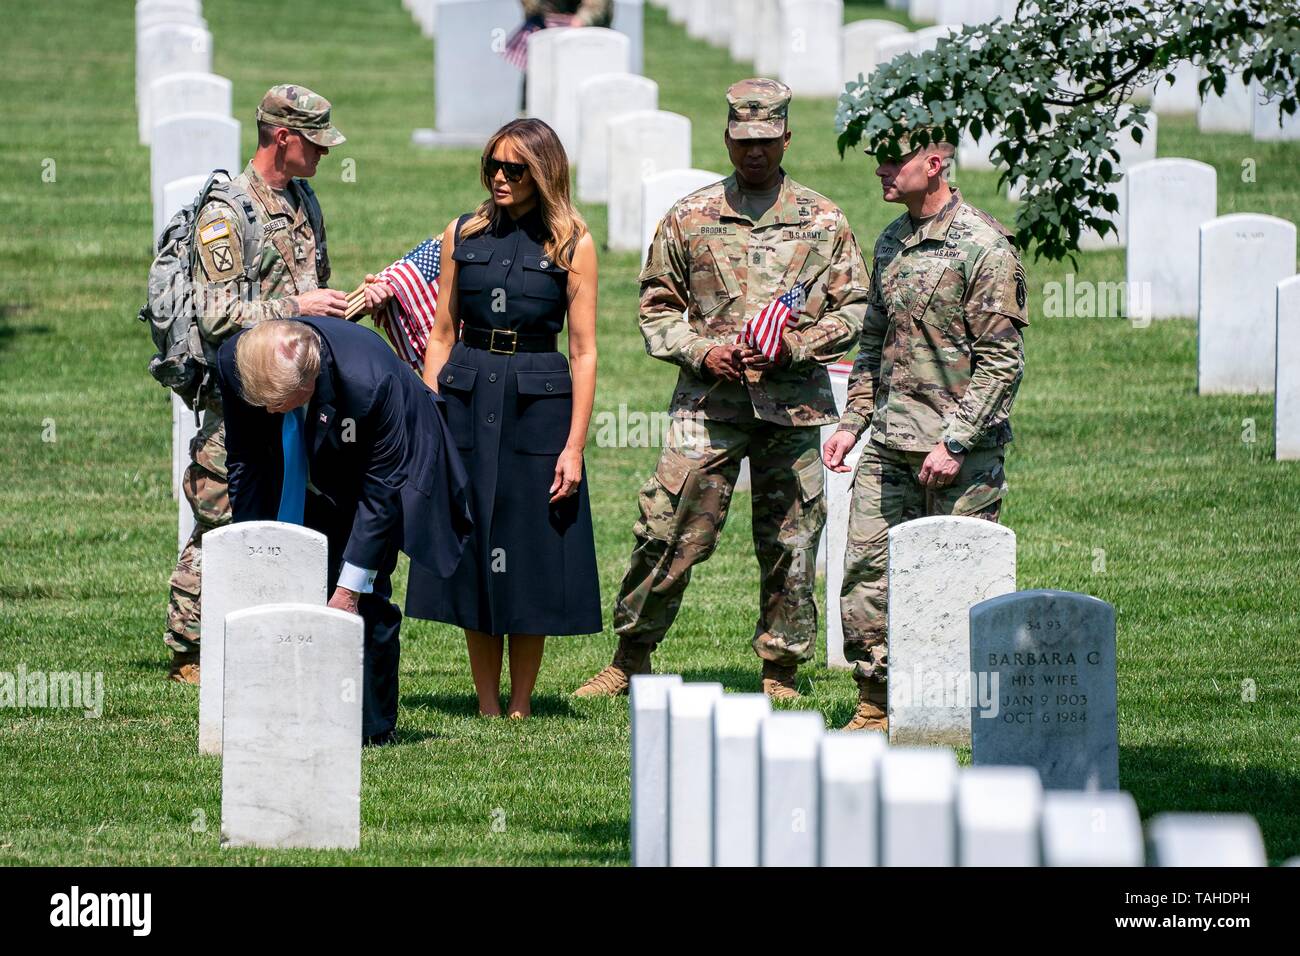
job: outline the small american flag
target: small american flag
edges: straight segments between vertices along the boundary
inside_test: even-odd
[[[441,259],[441,237],[426,240],[376,276],[394,290],[394,298],[374,319],[375,323],[389,337],[400,357],[418,373],[422,374],[424,357],[429,335],[433,327],[437,308]]]
[[[509,36],[501,55],[511,64],[522,71],[527,68],[527,42],[528,36],[540,29],[571,26],[571,16],[562,14],[547,14],[543,17],[539,16],[530,17]]]
[[[787,292],[771,302],[754,316],[747,320],[743,329],[737,340],[759,350],[770,360],[775,361],[780,350],[783,333],[792,316],[801,312],[805,306],[807,291],[802,284],[796,284]]]

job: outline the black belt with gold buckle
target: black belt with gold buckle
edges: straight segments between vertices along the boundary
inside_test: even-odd
[[[496,354],[514,354],[518,352],[550,352],[557,351],[557,336],[552,333],[526,333],[502,329],[489,329],[467,326],[461,328],[461,340],[468,347],[484,349]]]

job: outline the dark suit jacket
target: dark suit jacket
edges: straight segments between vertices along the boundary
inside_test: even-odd
[[[305,413],[310,484],[338,509],[354,515],[342,559],[361,568],[376,570],[392,545],[441,577],[453,573],[472,525],[468,506],[467,475],[445,424],[442,401],[373,331],[340,319],[307,317],[298,319],[319,332],[322,342],[320,373]],[[242,331],[222,345],[217,357],[225,421],[229,490],[234,522],[276,519],[283,477],[282,418],[243,400],[234,356]]]

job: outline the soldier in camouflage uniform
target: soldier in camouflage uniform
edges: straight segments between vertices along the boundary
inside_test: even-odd
[[[195,240],[199,254],[193,281],[201,292],[198,323],[202,335],[217,345],[239,330],[265,320],[306,315],[343,316],[348,304],[345,293],[324,288],[330,274],[322,217],[314,193],[302,177],[314,176],[319,158],[346,140],[330,122],[330,102],[302,86],[280,85],[268,91],[257,111],[259,148],[233,185],[249,199],[260,234],[258,246],[260,286],[247,289],[244,257],[247,214],[219,199],[207,203],[198,215]],[[195,530],[182,550],[171,578],[165,642],[174,652],[169,679],[191,684],[199,681],[201,542],[204,532],[230,522],[221,398],[214,385],[203,397],[203,425],[191,444],[191,463],[184,474],[183,489],[195,515]]]
[[[681,366],[671,405],[672,423],[655,472],[640,491],[640,518],[634,526],[635,547],[613,611],[618,644],[612,663],[575,692],[581,697],[625,693],[631,674],[648,670],[650,652],[662,640],[677,614],[693,566],[711,556],[724,524],[743,457],[751,460],[754,544],[760,568],[760,606],[751,646],[763,661],[763,690],[774,698],[795,698],[795,667],[812,656],[817,624],[813,592],[816,551],[825,518],[819,427],[837,419],[826,365],[841,357],[857,338],[867,305],[869,275],[844,213],[831,201],[790,179],[780,164],[790,138],[786,123],[790,89],[770,79],[749,79],[733,85],[726,94],[730,109],[725,140],[736,172],[718,184],[700,189],[677,202],[660,222],[641,275],[640,327],[650,356]],[[736,341],[746,322],[797,284],[807,288],[806,305],[792,316],[775,361]]]
[[[852,663],[859,690],[859,707],[845,729],[886,729],[887,627],[887,552],[889,527],[931,514],[973,516],[997,522],[1006,485],[1003,469],[1004,447],[1012,438],[1009,417],[1023,371],[1022,329],[1027,323],[1025,275],[1008,233],[996,220],[965,202],[957,189],[948,186],[945,172],[954,151],[941,142],[910,151],[904,142],[902,159],[879,166],[885,201],[905,203],[909,210],[883,231],[874,248],[870,303],[849,385],[847,407],[824,450],[825,465],[841,473],[849,470],[842,462],[870,423],[870,432],[854,476],[841,598],[845,658]]]

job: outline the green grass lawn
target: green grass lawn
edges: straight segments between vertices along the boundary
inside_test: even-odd
[[[176,507],[170,495],[168,397],[145,372],[152,345],[136,318],[150,254],[149,155],[135,140],[132,3],[56,0],[9,17],[0,44],[7,75],[0,125],[0,669],[103,671],[107,701],[101,720],[59,710],[0,710],[0,862],[25,864],[472,863],[626,863],[629,735],[625,701],[571,701],[567,692],[610,658],[614,637],[554,639],[541,673],[535,719],[525,723],[477,720],[462,638],[453,628],[414,621],[405,625],[399,745],[364,754],[363,846],[352,854],[219,850],[220,763],[196,754],[196,689],[163,682],[165,585],[174,561]],[[1042,287],[1072,267],[1031,262],[1027,373],[1016,410],[1006,522],[1019,535],[1019,587],[1087,591],[1118,607],[1121,780],[1146,816],[1163,810],[1246,811],[1258,817],[1274,861],[1300,854],[1300,589],[1299,468],[1272,461],[1272,397],[1197,398],[1195,325],[1177,320],[1139,329],[1120,319],[1042,319]],[[231,78],[247,156],[254,144],[253,109],[267,87],[289,80],[328,95],[349,142],[324,160],[314,183],[326,212],[336,285],[349,287],[480,201],[475,151],[422,152],[409,145],[412,128],[432,125],[431,48],[397,1],[207,0],[217,71]],[[657,669],[757,691],[760,668],[749,647],[758,596],[746,498],[740,496],[716,556],[697,571],[676,626],[656,658]],[[694,165],[725,172],[723,90],[751,70],[667,24],[662,10],[646,6],[645,72],[660,83],[660,106],[692,117]],[[1193,120],[1161,118],[1159,155],[1198,158],[1218,168],[1220,212],[1256,211],[1300,220],[1299,146],[1197,134]],[[666,409],[675,370],[646,357],[637,328],[637,254],[601,254],[599,411]],[[881,203],[870,164],[859,153],[841,161],[835,150],[832,100],[796,100],[788,172],[842,205],[865,248],[900,209]],[[655,448],[594,448],[588,456],[604,604],[608,610],[627,560],[638,487],[653,467]],[[847,674],[809,665],[802,674],[807,706],[837,726],[850,715],[855,688]],[[996,191],[995,174],[959,174],[973,202],[1010,223],[1015,211]],[[1122,252],[1080,256],[1077,281],[1123,280]],[[583,208],[598,239],[604,239],[604,209]],[[850,19],[883,14],[880,8],[850,3]],[[1244,159],[1255,160],[1257,181],[1242,182]],[[1255,681],[1256,700],[1243,701],[1242,681]],[[355,183],[343,178],[343,159],[355,160]],[[1257,440],[1242,442],[1248,418]]]

